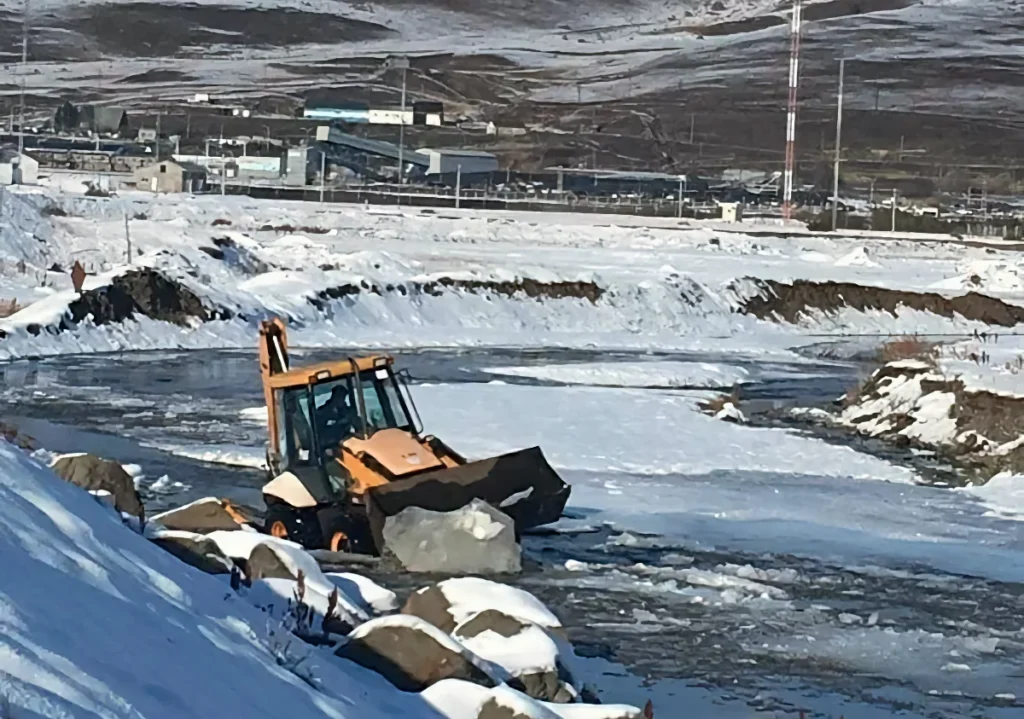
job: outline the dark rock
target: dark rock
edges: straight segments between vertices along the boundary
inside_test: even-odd
[[[476,719],[534,719],[529,715],[524,714],[506,706],[500,704],[493,698],[487,701],[480,709]]]
[[[550,658],[551,664],[544,669],[526,674],[514,675],[507,683],[512,687],[537,700],[555,703],[571,703],[575,698],[575,692],[571,689],[575,683],[571,674],[556,651]],[[528,629],[534,632],[548,632],[543,628],[493,609],[489,609],[479,613],[455,629],[452,635],[464,642],[468,648],[473,649],[472,639],[488,631],[494,632],[514,643],[519,635]],[[523,650],[536,646],[532,638],[527,638]],[[560,650],[560,645],[552,635],[552,640]],[[535,659],[540,663],[541,657]]]
[[[362,626],[336,651],[336,655],[379,673],[401,691],[419,692],[444,679],[458,679],[489,687],[495,687],[495,681],[472,662],[467,653],[460,653],[450,646],[454,642],[425,622],[412,620],[407,624],[399,624],[392,621],[394,617],[384,617]]]
[[[450,512],[438,512],[417,507],[409,507],[386,519],[383,530],[384,554],[395,557],[407,571],[448,574],[515,574],[522,570],[521,551],[516,539],[515,524],[509,516],[481,500],[473,500],[469,505]]]
[[[254,548],[245,562],[244,572],[250,582],[263,578],[273,578],[297,580],[297,577],[269,544],[261,543]]]
[[[447,633],[454,631],[456,627],[456,622],[454,618],[449,612],[451,605],[438,585],[434,585],[419,590],[411,594],[402,608],[400,613],[417,617]]]
[[[231,531],[240,529],[241,524],[237,519],[245,519],[225,501],[209,498],[153,516],[151,520],[158,523],[168,529],[185,531],[203,534],[220,530]]]
[[[169,279],[155,270],[148,268],[129,272],[116,278],[107,286],[83,292],[68,308],[68,316],[61,324],[61,329],[70,329],[90,316],[94,324],[100,325],[120,322],[138,315],[183,326],[195,319],[206,321],[217,319],[231,319],[232,313],[228,310],[209,310],[197,295],[179,283]]]
[[[233,562],[223,554],[215,542],[208,539],[200,539],[174,535],[157,537],[151,541],[186,563],[206,573],[215,575],[231,573],[234,566]]]
[[[134,480],[123,468],[120,464],[88,454],[62,457],[51,467],[57,476],[86,490],[105,490],[114,496],[115,506],[118,511],[138,517],[143,515],[143,505],[134,485]]]

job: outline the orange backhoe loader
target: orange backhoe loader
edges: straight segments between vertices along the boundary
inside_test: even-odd
[[[385,519],[413,506],[442,512],[456,510],[477,497],[500,509],[515,521],[517,532],[559,519],[571,488],[555,473],[537,447],[470,463],[435,436],[425,435],[404,374],[394,372],[394,357],[382,355],[344,359],[296,368],[290,367],[285,323],[276,318],[260,324],[260,365],[268,417],[267,463],[271,480],[262,488],[267,508],[265,530],[274,536],[291,539],[307,547],[377,554],[382,548]]]

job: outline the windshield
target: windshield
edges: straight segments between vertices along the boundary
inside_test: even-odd
[[[363,422],[360,418],[359,397],[353,393],[356,382],[355,375],[317,384],[313,388],[316,421],[321,446],[326,449],[335,447],[349,437],[360,435],[363,430]],[[359,379],[359,390],[365,410],[365,422],[367,434],[371,435],[377,431],[390,428],[411,429],[413,425],[402,402],[392,372],[384,368],[370,372],[361,373]]]

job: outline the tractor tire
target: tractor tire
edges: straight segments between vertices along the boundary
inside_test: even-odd
[[[282,503],[273,503],[268,505],[264,520],[264,532],[274,537],[295,542],[308,549],[318,549],[324,546],[323,537],[321,533],[315,510],[297,509]]]
[[[363,554],[376,554],[367,522],[351,515],[341,506],[327,506],[319,508],[318,519],[322,535],[324,539],[324,547],[330,551]]]

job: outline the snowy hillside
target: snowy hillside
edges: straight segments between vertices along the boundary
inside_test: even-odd
[[[271,651],[266,617],[234,594],[223,580],[198,572],[122,525],[119,518],[85,492],[63,481],[0,439],[0,592],[0,694],[7,699],[10,716],[135,718],[328,716],[334,719],[359,719],[368,716],[425,719],[439,716],[417,695],[399,693],[378,675],[353,665],[323,663],[314,669],[323,689],[318,691],[279,665]]]
[[[1001,279],[1018,258],[993,248],[805,236],[756,238],[757,225],[727,227],[682,221],[551,214],[483,213],[265,203],[242,198],[194,197],[184,202],[127,191],[119,198],[89,198],[40,190],[7,193],[13,223],[0,227],[0,299],[18,311],[0,322],[0,357],[131,348],[252,347],[256,322],[272,314],[289,318],[298,344],[379,346],[444,345],[705,348],[774,352],[826,335],[967,333],[1001,321],[988,307],[942,300],[986,262],[1002,268],[976,288],[1013,315],[1011,303],[1023,296],[1019,286]],[[70,288],[68,269],[77,259],[90,271],[81,298]],[[126,265],[125,214],[133,248],[132,266]]]

